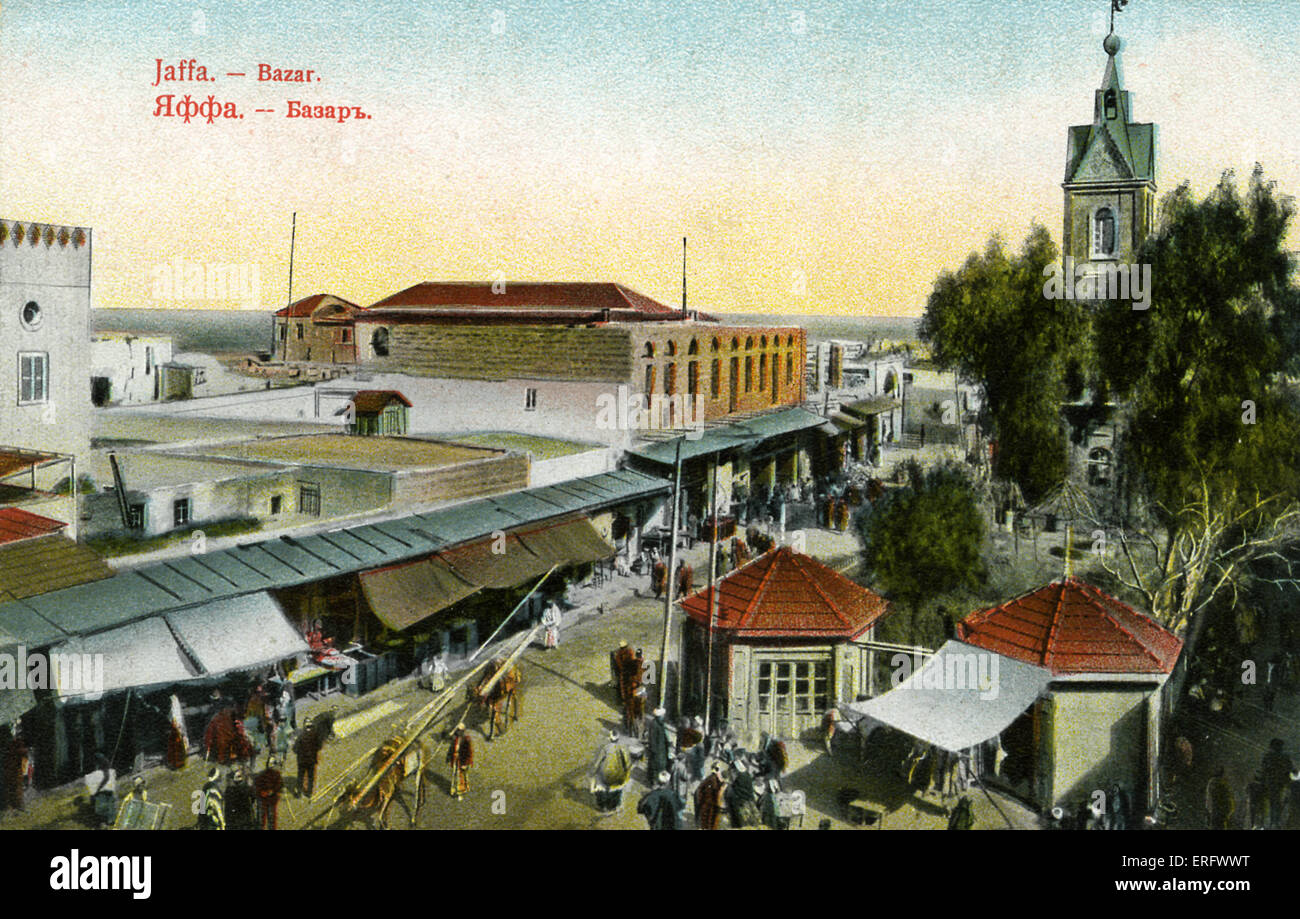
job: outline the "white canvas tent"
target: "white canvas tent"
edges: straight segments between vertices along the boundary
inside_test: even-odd
[[[865,735],[876,727],[886,725],[932,745],[956,753],[975,747],[1001,733],[1044,693],[1052,677],[1047,670],[951,639],[915,672],[885,694],[866,701],[841,704],[839,713]]]

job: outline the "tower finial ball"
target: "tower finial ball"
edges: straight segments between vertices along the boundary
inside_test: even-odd
[[[1103,47],[1108,55],[1115,55],[1120,49],[1122,43],[1118,35],[1110,32],[1103,42]]]

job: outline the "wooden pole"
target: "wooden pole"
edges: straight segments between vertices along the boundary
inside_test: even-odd
[[[658,678],[658,698],[660,707],[667,707],[666,684],[673,602],[676,586],[677,537],[681,484],[681,454],[682,438],[679,437],[676,444],[675,463],[675,474],[669,532],[670,541],[664,612],[664,622]]]
[[[706,666],[706,694],[704,719],[705,733],[707,737],[711,724],[713,641],[715,626],[717,543],[718,533],[717,494],[718,454],[714,453],[713,478],[711,488],[712,525],[709,570],[709,619],[707,639]]]
[[[519,601],[511,612],[488,638],[480,646],[469,659],[471,663],[502,629],[519,609],[558,567],[558,562],[550,568],[535,584],[531,590]]]
[[[468,681],[473,674],[487,665],[487,660],[470,671],[427,706],[408,724],[407,737],[394,753],[377,769],[375,773],[349,800],[349,806],[355,808],[393,766],[402,759],[421,734],[430,726],[452,698]],[[530,643],[541,626],[539,625],[530,630],[487,685],[484,692],[490,689]],[[412,723],[417,727],[411,728]]]

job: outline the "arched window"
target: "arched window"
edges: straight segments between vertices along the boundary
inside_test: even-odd
[[[739,342],[737,337],[733,337],[731,341],[731,350],[736,350],[739,346]]]
[[[677,345],[675,341],[670,340],[667,344],[667,351],[668,355],[672,356],[676,355],[677,351]]]
[[[753,336],[747,337],[745,345],[745,350],[752,350],[754,342]]]
[[[712,348],[714,352],[718,351],[720,347],[720,343],[718,338],[714,337],[711,344]]]
[[[763,335],[761,338],[761,347],[766,349],[768,342],[767,335]]]
[[[643,357],[655,357],[655,348],[653,342],[646,341]]]
[[[1104,98],[1105,116],[1108,120],[1113,119],[1117,117],[1117,95],[1115,90],[1111,89],[1106,91]]]
[[[1114,212],[1108,207],[1102,207],[1094,214],[1093,239],[1094,254],[1100,256],[1107,256],[1115,254],[1116,238],[1116,224]]]
[[[389,330],[384,327],[379,327],[372,333],[371,342],[371,348],[374,354],[379,357],[385,357],[389,356]]]
[[[698,343],[697,339],[693,338],[689,341],[688,350],[688,355],[694,355],[698,353]]]

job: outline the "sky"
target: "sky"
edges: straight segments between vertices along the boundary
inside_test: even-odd
[[[468,2],[231,0],[215,3],[136,0],[8,0],[0,6],[0,218],[94,228],[93,307],[279,308],[287,301],[291,215],[297,215],[292,296],[328,292],[365,305],[422,280],[609,280],[674,305],[681,303],[681,237],[687,236],[690,306],[717,312],[895,316],[920,314],[938,272],[956,267],[996,231],[1017,245],[1037,220],[1060,242],[1066,128],[1090,121],[1105,62],[1109,0],[864,0],[860,2]],[[1286,194],[1300,191],[1294,100],[1300,96],[1300,0],[1134,0],[1116,19],[1125,87],[1133,93],[1135,119],[1159,124],[1159,194],[1187,180],[1203,195],[1229,167],[1243,180],[1258,161]],[[234,103],[244,118],[190,122],[154,115],[163,92]],[[341,123],[285,117],[288,100],[360,107],[371,118]],[[216,82],[153,85],[158,67],[194,58]],[[303,85],[257,81],[258,65],[314,71],[320,80]],[[225,265],[245,284],[196,290],[193,278],[219,279]]]

